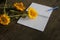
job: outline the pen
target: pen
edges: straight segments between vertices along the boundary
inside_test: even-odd
[[[57,6],[51,9],[46,10],[48,11],[55,10],[60,7]]]

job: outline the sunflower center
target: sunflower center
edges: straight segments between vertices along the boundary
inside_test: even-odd
[[[4,17],[0,19],[2,19],[2,22],[6,23],[7,21],[8,20]]]
[[[29,15],[33,16],[36,16],[34,12],[31,10],[30,12],[32,13]]]

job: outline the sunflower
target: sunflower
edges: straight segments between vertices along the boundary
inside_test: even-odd
[[[36,18],[38,14],[36,10],[34,8],[30,7],[28,10],[28,15],[30,19],[35,19]]]
[[[23,11],[25,10],[25,6],[24,6],[23,2],[19,2],[21,3],[14,3],[14,7],[18,10]]]
[[[6,14],[4,14],[0,16],[0,23],[4,25],[8,25],[10,22],[10,17]]]

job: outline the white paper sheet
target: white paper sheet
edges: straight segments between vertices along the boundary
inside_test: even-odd
[[[49,11],[46,10],[51,9],[53,8],[51,7],[50,7],[43,5],[35,3],[33,3],[28,7],[33,7],[35,10],[36,8],[36,12],[37,11],[39,15],[35,20],[31,20],[27,17],[23,19],[24,18],[20,18],[17,23],[21,24],[26,26],[40,31],[44,31],[45,28],[50,16],[53,10]],[[28,12],[28,9],[27,10]]]

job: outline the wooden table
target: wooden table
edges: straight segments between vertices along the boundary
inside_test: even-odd
[[[0,25],[0,40],[60,40],[60,9],[59,7],[59,9],[53,11],[53,13],[52,13],[47,25],[44,31],[45,32],[41,32],[37,30],[30,28],[27,27],[23,25],[19,24],[17,24],[17,20],[13,20],[8,26],[4,26]],[[60,1],[60,0],[22,0],[23,4],[24,3],[27,8],[32,2],[33,2],[45,5],[53,7],[54,6],[59,6],[60,7]],[[8,4],[13,4],[15,2],[20,2],[17,0],[8,0]],[[3,3],[1,4],[0,5],[0,6],[4,4]],[[20,1],[21,1],[21,0],[20,0]]]

